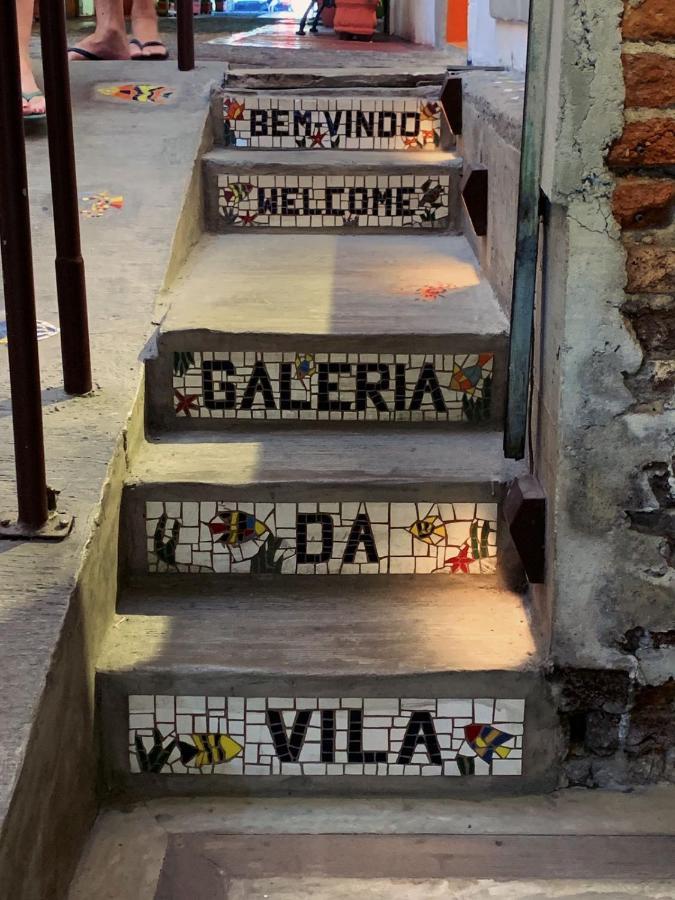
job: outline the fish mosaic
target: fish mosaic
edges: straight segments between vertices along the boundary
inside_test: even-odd
[[[504,746],[507,742],[512,740],[513,736],[491,725],[469,724],[464,729],[467,742],[480,758],[489,763],[491,762],[495,753],[501,759],[507,759],[511,753],[511,748]]]
[[[123,102],[164,105],[174,96],[175,89],[162,85],[127,83],[129,84],[109,85],[97,88],[98,93],[105,97]]]
[[[98,193],[89,194],[82,197],[82,201],[86,204],[80,211],[81,215],[85,218],[101,218],[112,210],[122,210],[124,203],[124,197],[121,195],[112,195],[106,191],[102,191]]]

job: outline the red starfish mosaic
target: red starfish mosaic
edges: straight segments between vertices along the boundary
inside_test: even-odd
[[[174,393],[177,401],[175,413],[185,413],[186,416],[191,417],[191,410],[197,411],[198,406],[199,395],[183,395],[178,389],[174,389]]]

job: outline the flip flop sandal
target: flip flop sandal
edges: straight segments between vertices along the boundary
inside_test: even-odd
[[[23,113],[24,120],[37,121],[42,121],[46,119],[46,112],[38,113],[28,111]],[[35,98],[44,98],[42,91],[38,90],[30,93],[22,93],[23,100],[28,103]]]
[[[67,50],[68,54],[72,52],[81,55],[85,59],[91,61],[104,61],[104,58],[94,53],[83,48],[77,47],[68,47]]]
[[[156,61],[165,61],[169,59],[169,53],[164,44],[160,41],[149,41],[144,43],[136,38],[132,38],[129,43],[134,45],[140,49],[141,53],[132,57],[133,60]],[[163,50],[147,54],[141,52],[150,47],[159,47]]]

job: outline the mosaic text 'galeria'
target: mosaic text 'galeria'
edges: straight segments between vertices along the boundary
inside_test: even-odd
[[[498,776],[522,774],[525,701],[521,699],[276,698],[152,695],[129,696],[129,740],[130,770],[135,773],[182,775],[297,776],[361,775],[388,776]]]
[[[386,421],[443,421],[481,423],[490,418],[493,376],[493,354],[377,354],[369,353],[233,352],[174,352],[173,383],[175,410],[177,417],[219,419],[273,421],[277,420]]]

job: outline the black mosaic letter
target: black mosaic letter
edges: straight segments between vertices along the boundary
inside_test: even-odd
[[[321,411],[331,411],[336,412],[350,411],[352,405],[350,401],[330,400],[330,394],[339,391],[339,381],[330,381],[330,374],[351,374],[351,365],[347,363],[320,363],[318,369],[319,380],[318,381],[318,401],[317,408]]]
[[[362,137],[364,131],[367,136],[372,138],[374,134],[374,124],[375,112],[369,112],[357,111],[356,134],[357,137]]]
[[[349,190],[349,210],[350,214],[367,215],[368,211],[368,190],[364,187],[351,187]],[[360,206],[357,206],[357,194],[360,195]]]
[[[406,410],[406,399],[407,395],[406,378],[406,372],[407,366],[403,363],[397,363],[395,367],[396,369],[396,380],[395,409],[398,411],[402,411]]]
[[[258,391],[262,394],[266,409],[276,409],[276,405],[273,391],[267,370],[262,360],[258,360],[253,368],[241,405],[241,410],[249,410],[253,407]]]
[[[379,138],[391,138],[395,136],[397,128],[397,118],[396,113],[393,112],[379,111]],[[388,117],[389,121],[388,127],[385,127],[385,117]]]
[[[420,132],[421,123],[420,112],[406,112],[402,114],[401,121],[401,135],[409,137],[417,136]],[[412,128],[408,126],[407,122],[412,116],[413,122]]]
[[[281,711],[275,710],[267,710],[266,719],[278,758],[282,762],[297,762],[304,743],[313,711],[309,710],[301,710],[296,713],[294,722],[289,738],[283,719]]]
[[[282,215],[298,215],[298,211],[295,206],[296,198],[300,189],[296,188],[282,187]]]
[[[336,710],[321,710],[321,762],[326,763],[333,763],[335,759],[336,727]]]
[[[396,190],[396,216],[402,216],[406,214],[411,214],[410,205],[410,195],[415,194],[415,188],[409,187],[398,187]]]
[[[334,119],[331,114],[327,110],[324,114],[326,123],[331,137],[336,137],[342,117],[342,111],[337,111]]]
[[[296,520],[296,559],[298,564],[308,564],[315,565],[328,562],[332,555],[334,539],[334,528],[332,516],[328,514],[312,513],[298,513]],[[321,539],[322,549],[320,553],[308,553],[308,526],[313,524],[320,524],[322,535]]]
[[[230,375],[236,374],[236,369],[231,361],[202,361],[202,381],[204,402],[205,408],[223,410],[236,408],[236,389],[234,384],[221,380],[217,382],[217,387],[214,387],[213,371],[223,372]],[[214,389],[225,393],[225,399],[214,400]]]
[[[278,188],[272,188],[270,192],[270,197],[266,197],[267,188],[262,187],[258,187],[258,214],[278,214]]]
[[[358,363],[356,375],[356,395],[355,402],[356,410],[361,411],[366,409],[369,398],[379,413],[385,413],[389,412],[387,404],[382,395],[381,391],[388,390],[390,385],[389,366],[385,364],[371,363]],[[369,382],[368,375],[375,372],[379,373],[379,380],[374,383]]]
[[[312,115],[311,111],[307,111],[303,112],[298,110],[294,110],[294,136],[299,137],[301,125],[304,129],[304,136],[310,136],[312,131]]]
[[[343,557],[343,563],[347,564],[351,564],[355,563],[355,557],[362,543],[369,563],[378,563],[379,559],[371,524],[367,513],[360,513],[355,519],[350,532]]]
[[[326,190],[326,213],[329,215],[343,215],[344,210],[340,208],[334,208],[333,203],[333,195],[339,195],[344,193],[344,188],[340,188],[336,187],[332,188],[328,187]]]
[[[424,745],[431,764],[439,766],[443,764],[440,748],[431,712],[414,712],[409,721],[397,761],[397,765],[407,765],[411,763],[415,752],[418,745]]]
[[[359,709],[349,709],[348,736],[348,763],[361,764],[366,764],[387,763],[387,751],[363,751],[363,712]]]
[[[280,386],[280,409],[285,411],[306,410],[310,410],[312,406],[311,400],[296,400],[292,399],[292,390],[291,385],[293,364],[289,362],[281,363]]]
[[[387,188],[383,191],[377,188],[373,188],[373,211],[374,215],[379,215],[380,204],[384,202],[385,208],[385,215],[390,216],[392,215],[393,202],[393,188]]]
[[[251,109],[251,134],[253,137],[268,136],[268,131],[267,122],[268,116],[267,111],[263,109]]]
[[[272,109],[272,133],[274,137],[288,136],[289,132],[288,112],[277,109]]]
[[[447,408],[439,382],[434,368],[432,364],[427,362],[422,366],[409,408],[412,411],[421,409],[422,403],[426,394],[430,394],[436,411],[439,412],[447,412]]]

